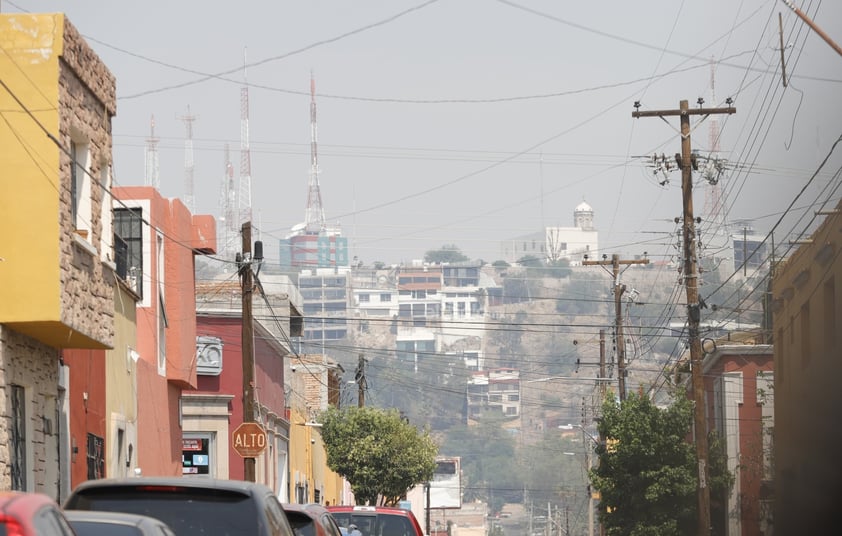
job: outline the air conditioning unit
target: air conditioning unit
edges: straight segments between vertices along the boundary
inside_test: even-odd
[[[221,339],[217,337],[203,336],[199,336],[196,341],[197,347],[197,374],[202,375],[210,375],[217,376],[221,374],[222,370],[223,344]]]

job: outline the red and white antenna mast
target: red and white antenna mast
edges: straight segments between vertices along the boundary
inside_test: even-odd
[[[311,168],[309,173],[307,203],[305,214],[305,232],[309,234],[316,234],[325,229],[325,219],[320,190],[319,178],[320,170],[318,163],[317,136],[317,127],[315,93],[315,82],[311,71],[310,89],[311,97],[310,112],[311,134]]]
[[[152,186],[156,189],[160,189],[159,166],[159,160],[157,146],[160,140],[155,135],[155,122],[153,113],[150,123],[150,136],[146,139],[145,164],[144,185],[148,186]]]
[[[241,105],[240,166],[238,203],[239,209],[239,220],[237,229],[240,229],[243,223],[252,221],[251,165],[250,158],[249,123],[249,102],[246,65],[246,51],[244,48],[244,84],[241,90]]]
[[[194,166],[193,143],[193,130],[192,123],[198,118],[191,114],[189,104],[186,115],[179,117],[185,124],[186,129],[184,170],[185,170],[184,194],[183,199],[185,204],[191,213],[195,213],[194,182]]]

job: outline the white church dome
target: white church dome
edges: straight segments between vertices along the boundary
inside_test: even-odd
[[[584,201],[581,201],[583,202],[576,206],[575,211],[576,212],[593,212],[592,208],[589,204]]]

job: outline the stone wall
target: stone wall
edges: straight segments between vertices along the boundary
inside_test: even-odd
[[[58,415],[58,351],[35,340],[0,325],[0,423],[0,489],[11,489],[11,437],[12,419],[10,386],[17,385],[25,387],[26,405],[26,439],[28,491],[38,491],[58,498],[59,482],[59,449],[60,427]]]
[[[62,187],[61,222],[61,257],[62,321],[91,338],[109,346],[113,344],[114,332],[113,288],[115,283],[114,270],[100,261],[99,250],[112,242],[103,239],[102,204],[112,202],[110,191],[100,187],[100,179],[112,162],[112,128],[111,119],[116,110],[116,85],[114,77],[68,20],[64,21],[63,49],[59,75],[59,138],[64,148],[69,148],[72,140],[82,138],[87,142],[90,153],[91,209],[90,233],[86,240],[90,248],[75,236],[76,223],[71,220],[71,157],[62,152],[60,174]]]

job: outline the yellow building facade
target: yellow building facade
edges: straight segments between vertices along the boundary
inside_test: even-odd
[[[839,462],[838,449],[842,439],[842,391],[835,377],[836,368],[842,361],[842,224],[842,201],[835,208],[824,212],[822,225],[787,260],[776,267],[773,274],[772,297],[774,348],[774,511],[774,530],[776,534],[819,533],[837,523],[839,484],[842,479],[842,466]]]
[[[12,489],[43,492],[60,500],[67,489],[72,452],[69,446],[69,377],[60,352],[65,349],[107,350],[113,347],[115,339],[115,269],[111,212],[112,117],[116,114],[116,85],[114,77],[63,14],[4,14],[0,14],[0,108],[3,118],[0,124],[0,324],[0,413],[6,417],[0,424],[0,474],[9,475]]]

